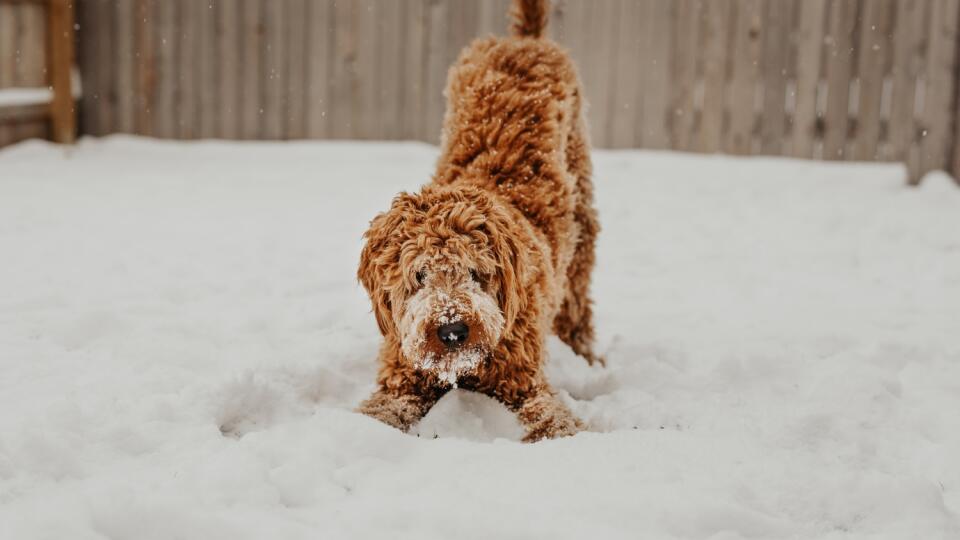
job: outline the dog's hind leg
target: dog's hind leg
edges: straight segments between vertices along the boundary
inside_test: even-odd
[[[568,171],[576,178],[577,199],[574,218],[579,230],[579,239],[571,262],[567,270],[567,290],[559,312],[553,323],[554,331],[560,339],[591,364],[598,361],[602,366],[605,360],[593,352],[594,338],[592,303],[589,290],[595,258],[595,241],[600,228],[596,211],[593,206],[593,189],[591,179],[591,169],[586,141],[581,134],[584,127],[580,125],[573,128],[567,148]]]

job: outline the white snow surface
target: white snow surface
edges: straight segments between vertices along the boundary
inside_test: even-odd
[[[630,151],[594,153],[596,194],[602,225],[594,283],[598,346],[609,367],[592,369],[552,337],[548,377],[590,430],[575,437],[526,445],[513,415],[490,398],[454,390],[408,435],[351,411],[373,389],[379,333],[355,273],[363,229],[396,193],[427,181],[438,150],[418,143],[174,143],[115,137],[82,142],[70,151],[35,141],[0,151],[0,539],[147,539],[375,538],[960,539],[960,192],[944,174],[932,175],[920,189],[905,188],[903,167],[698,156]]]

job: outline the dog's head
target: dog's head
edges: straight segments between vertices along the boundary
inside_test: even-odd
[[[506,209],[481,189],[453,186],[443,187],[429,186],[418,194],[403,193],[395,198],[390,209],[375,218],[365,235],[366,243],[362,251],[358,277],[370,295],[378,325],[383,334],[395,336],[405,358],[417,368],[434,372],[441,381],[454,384],[458,376],[470,373],[487,358],[512,325],[523,305],[522,289],[526,274],[528,256]]]

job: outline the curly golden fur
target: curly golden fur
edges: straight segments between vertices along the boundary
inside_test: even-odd
[[[400,193],[386,212],[376,216],[365,236],[358,276],[371,298],[374,314],[384,339],[379,356],[378,389],[358,410],[404,431],[417,422],[446,391],[457,386],[494,396],[512,410],[527,430],[526,441],[571,435],[583,427],[552,390],[544,374],[546,336],[551,330],[588,362],[603,362],[593,352],[593,328],[589,288],[598,223],[592,200],[591,168],[580,87],[572,61],[558,45],[542,37],[547,11],[545,0],[515,0],[513,37],[479,39],[465,49],[449,74],[441,154],[433,181],[414,194]]]

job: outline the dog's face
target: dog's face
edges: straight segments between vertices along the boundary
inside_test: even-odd
[[[497,343],[503,330],[504,318],[496,300],[484,286],[485,280],[479,271],[462,264],[453,264],[442,255],[434,259],[428,256],[415,258],[415,282],[398,297],[394,315],[404,356],[420,369],[436,371],[441,380],[454,384],[458,375],[472,371]],[[476,248],[467,248],[476,255]],[[465,259],[474,259],[468,255]]]
[[[402,194],[395,199],[389,211],[376,217],[367,233],[358,276],[370,295],[381,333],[395,335],[405,359],[418,369],[432,371],[442,380],[453,385],[459,376],[470,373],[489,356],[511,324],[521,306],[519,294],[525,257],[510,229],[510,218],[490,197],[476,188],[428,187],[418,195]]]

